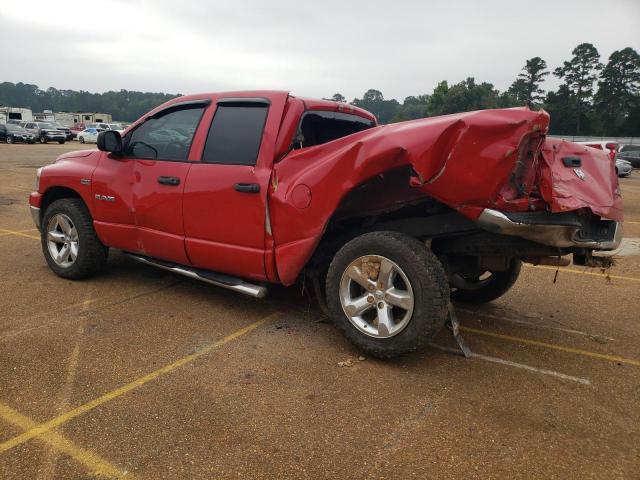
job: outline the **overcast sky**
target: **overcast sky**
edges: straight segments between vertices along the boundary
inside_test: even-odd
[[[541,56],[552,69],[571,57],[571,50],[581,42],[593,42],[604,60],[615,50],[630,46],[640,51],[640,0],[527,1],[401,0],[376,1],[290,0],[251,1],[203,0],[111,0],[62,2],[34,0],[2,0],[0,15],[1,64],[0,80],[98,92],[123,89],[177,93],[248,89],[284,89],[303,96],[327,97],[339,91],[350,100],[372,87],[382,91],[385,97],[402,100],[407,96],[431,92],[440,79],[454,83],[473,75],[477,81],[489,81],[501,90],[508,87],[529,57]],[[555,87],[557,80],[547,81],[547,88]]]

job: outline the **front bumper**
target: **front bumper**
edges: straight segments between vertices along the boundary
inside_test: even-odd
[[[12,135],[14,142],[34,143],[35,139],[32,135]]]
[[[594,216],[590,217],[581,216],[574,212],[552,214],[547,212],[524,212],[520,213],[502,212],[491,209],[484,209],[477,221],[480,226],[489,232],[518,236],[542,244],[561,248],[576,247],[598,250],[614,250],[621,244],[623,232],[622,223],[610,220],[605,220]]]
[[[39,207],[35,207],[30,205],[30,210],[32,218],[37,229],[40,230],[41,227],[40,222],[40,209]]]

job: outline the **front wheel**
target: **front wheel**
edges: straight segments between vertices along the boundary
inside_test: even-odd
[[[42,219],[41,238],[42,249],[48,265],[58,276],[70,279],[79,279],[95,275],[101,271],[106,264],[109,249],[101,243],[94,229],[91,216],[82,200],[74,198],[58,199],[47,207]]]
[[[82,144],[86,143],[85,142],[84,137],[80,136],[79,138],[79,142]]]
[[[65,142],[65,140],[59,140],[58,143],[60,144],[64,144]]]
[[[41,144],[45,144],[47,143],[47,139],[46,136],[42,135],[43,136],[40,136],[39,140]]]
[[[453,274],[450,280],[452,289],[451,298],[454,300],[466,303],[478,304],[487,303],[500,297],[506,293],[516,282],[520,272],[522,263],[520,260],[513,259],[510,263],[507,271],[492,271],[478,272],[472,275]]]
[[[6,143],[9,144],[13,144],[14,142],[14,140],[12,136],[7,136],[6,139]]]
[[[351,342],[364,352],[377,358],[392,358],[423,347],[442,327],[446,319],[449,294],[445,273],[439,261],[426,246],[414,238],[395,232],[374,232],[362,235],[350,241],[341,248],[332,261],[326,279],[326,296],[329,309],[337,325]]]

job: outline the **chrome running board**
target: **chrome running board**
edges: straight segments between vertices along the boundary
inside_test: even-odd
[[[206,270],[189,268],[185,266],[134,254],[127,252],[123,252],[129,257],[137,261],[191,278],[207,283],[238,292],[257,298],[262,298],[266,296],[267,290],[266,286],[252,284],[235,277]]]

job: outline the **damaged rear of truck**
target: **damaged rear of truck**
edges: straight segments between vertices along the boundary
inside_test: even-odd
[[[327,304],[337,324],[356,345],[375,356],[388,357],[409,351],[428,341],[444,324],[449,298],[479,304],[499,298],[516,282],[522,263],[567,266],[571,253],[574,264],[592,266],[605,265],[608,257],[594,256],[594,251],[616,249],[622,238],[622,203],[614,164],[603,153],[569,142],[547,138],[549,119],[547,112],[517,108],[470,112],[375,127],[325,144],[294,151],[274,166],[269,202],[276,267],[281,283],[291,284],[306,265],[306,272],[324,282]]]

